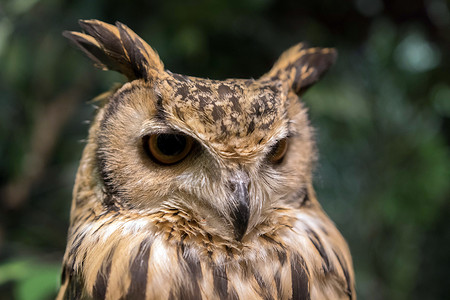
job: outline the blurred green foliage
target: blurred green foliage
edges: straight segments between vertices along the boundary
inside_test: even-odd
[[[359,299],[445,299],[450,292],[448,276],[450,245],[450,154],[450,18],[449,3],[444,0],[359,0],[351,1],[199,0],[148,1],[88,0],[3,0],[0,4],[0,193],[0,299],[50,299],[55,296],[59,278],[59,266],[65,246],[73,181],[89,125],[83,121],[92,119],[94,108],[86,102],[124,79],[119,74],[94,70],[89,62],[60,35],[63,30],[78,30],[76,20],[94,18],[112,23],[117,20],[128,25],[158,50],[167,68],[174,72],[218,79],[230,77],[257,77],[265,73],[283,50],[300,41],[320,46],[333,46],[339,49],[339,60],[324,80],[304,95],[316,132],[320,157],[316,173],[318,196],[327,212],[336,223],[348,241],[353,254]]]

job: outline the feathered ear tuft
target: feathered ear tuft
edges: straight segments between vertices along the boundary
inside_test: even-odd
[[[156,52],[143,40],[139,36],[126,26],[118,22],[115,26],[96,20],[80,20],[79,23],[81,27],[86,33],[66,31],[62,34],[67,38],[74,42],[87,56],[93,60],[96,66],[105,70],[114,70],[123,74],[130,80],[141,78],[148,79],[153,77],[154,73],[164,71],[164,66]]]
[[[267,74],[266,74],[261,78],[277,78],[283,81],[287,81],[296,94],[301,94],[302,93],[320,79],[336,60],[337,56],[337,51],[332,48],[308,48],[304,43],[300,43],[285,51]]]

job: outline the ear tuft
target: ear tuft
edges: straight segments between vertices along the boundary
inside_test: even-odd
[[[332,48],[308,48],[304,43],[300,43],[285,51],[280,57],[271,70],[262,77],[265,78],[277,78],[283,81],[287,81],[296,94],[300,94],[319,80],[334,63],[337,57],[337,51]]]
[[[66,31],[62,34],[76,44],[89,58],[93,60],[96,66],[105,70],[115,70],[125,75],[130,81],[139,78],[150,79],[155,72],[164,71],[164,66],[156,52],[143,40],[139,36],[126,26],[117,21],[116,26],[96,20],[80,20],[79,23],[85,33]]]

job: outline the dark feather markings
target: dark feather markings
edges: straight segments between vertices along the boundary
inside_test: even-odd
[[[118,186],[114,183],[114,177],[107,163],[110,153],[106,150],[108,141],[106,135],[100,134],[97,139],[98,148],[96,150],[96,155],[97,159],[96,161],[98,169],[100,174],[100,178],[103,182],[104,192],[106,194],[103,200],[103,204],[107,211],[114,212],[119,212],[121,208],[126,205],[130,205],[123,199],[123,196],[119,192]]]
[[[346,282],[347,286],[345,292],[349,297],[349,299],[353,299],[352,291],[351,287],[351,283],[349,274],[348,270],[346,266],[345,260],[342,258],[334,251],[334,253],[342,269]]]
[[[167,240],[168,241],[170,241],[173,236],[174,228],[171,228],[171,229],[168,235]]]
[[[145,299],[147,283],[148,270],[149,256],[153,240],[151,237],[141,242],[138,253],[131,263],[130,268],[131,277],[130,284],[127,294],[125,299]]]
[[[113,207],[118,208],[117,206],[110,205],[109,207],[108,205],[106,212],[110,213],[110,220],[106,222],[101,223],[101,225],[97,227],[93,233],[92,232],[93,236],[95,234],[102,229],[102,228],[110,225],[116,221],[116,217],[120,215],[119,211],[114,211],[114,213],[111,213],[111,211],[109,208]],[[95,219],[94,220],[95,222]]]
[[[185,247],[180,247],[179,255],[178,256],[179,260],[184,260],[187,267],[185,276],[186,282],[189,282],[189,286],[180,285],[178,293],[178,299],[183,300],[197,300],[202,299],[199,284],[200,279],[201,281],[202,275],[201,266],[198,257],[191,253],[190,252],[187,256],[185,251]]]
[[[298,256],[292,256],[291,259],[291,271],[292,293],[292,300],[310,300],[309,282],[308,271],[305,263],[302,257]]]
[[[75,34],[69,31],[64,31],[63,36],[67,38],[75,44],[79,48],[93,61],[95,66],[99,68],[107,68],[107,62],[111,60],[104,51],[96,45],[90,41],[83,37]],[[118,68],[113,68],[111,69],[115,70]]]
[[[61,284],[64,284],[68,278],[67,275],[68,275],[67,272],[68,267],[65,265],[64,264],[62,269],[61,276]]]
[[[319,51],[309,54],[303,56],[296,62],[294,66],[296,69],[296,74],[293,87],[297,94],[301,94],[305,91],[322,77],[335,61],[337,57],[337,52],[331,49],[329,53],[324,53],[319,50]],[[302,77],[301,69],[304,65],[308,66],[307,70],[311,70],[311,73],[306,77]]]
[[[177,298],[176,298],[174,289],[171,289],[169,293],[168,300],[177,300]]]
[[[309,228],[307,230],[308,236],[311,242],[312,242],[316,249],[319,253],[324,262],[324,267],[325,265],[324,271],[326,272],[330,272],[331,270],[331,265],[327,254],[319,237],[316,232]]]
[[[278,250],[277,252],[278,256],[281,266],[283,266],[285,263],[287,259],[287,255],[285,250],[283,248],[282,250]]]
[[[269,291],[268,287],[267,287],[265,282],[261,275],[255,271],[253,274],[255,279],[258,284],[259,288],[257,291],[257,292],[261,297],[262,299],[267,300],[273,300],[273,298]]]
[[[140,50],[146,51],[141,40],[131,38],[128,33],[124,34],[120,33],[120,28],[124,32],[126,31],[125,26],[118,23],[118,27],[95,20],[80,20],[78,25],[88,34],[83,34],[65,31],[63,35],[68,38],[78,46],[89,58],[93,60],[96,66],[105,69],[114,70],[124,74],[130,80],[141,78],[147,79],[147,61]],[[92,37],[95,41],[95,44],[90,38]]]
[[[125,49],[126,49],[134,74],[136,78],[142,78],[146,79],[148,76],[148,65],[146,59],[143,54],[146,50],[139,38],[134,38],[129,34],[128,30],[129,30],[126,26],[119,22],[116,23],[119,30],[121,40]]]
[[[157,98],[156,105],[156,113],[155,117],[161,122],[165,122],[168,117],[166,112],[163,106],[163,99],[161,95],[157,94],[156,95],[156,100]]]
[[[169,72],[171,71],[167,71],[167,73],[171,75],[172,77],[178,81],[185,82],[190,82],[189,78],[188,77],[188,76],[180,74]]]
[[[233,252],[231,247],[230,247],[226,245],[225,244],[225,249],[228,257],[230,258],[234,258]]]
[[[82,299],[82,291],[84,291],[84,283],[80,276],[77,274],[71,269],[67,268],[67,270],[69,274],[68,278],[69,282],[63,297],[63,299],[68,300],[77,300]]]
[[[306,187],[301,187],[291,198],[290,202],[293,204],[296,204],[300,206],[298,207],[303,207],[309,205],[310,203],[310,201],[308,191]]]
[[[80,19],[79,24],[82,29],[97,40],[106,54],[110,57],[110,61],[116,62],[120,62],[122,65],[128,61],[126,52],[119,35],[113,31],[113,26],[99,21],[81,20]]]
[[[227,297],[228,293],[228,280],[225,266],[221,266],[213,265],[210,267],[212,268],[213,280],[214,289],[218,295],[220,299],[224,299]]]
[[[266,234],[262,234],[264,235],[261,235],[261,237],[270,243],[274,244],[278,246],[282,247],[282,244],[279,242],[275,240],[271,237]]]
[[[77,233],[77,234],[71,246],[69,253],[69,257],[71,257],[75,255],[78,250],[78,249],[81,245],[86,235],[84,234],[86,233]]]
[[[97,139],[98,147],[96,151],[97,161],[97,167],[99,171],[101,180],[102,180],[105,188],[106,196],[103,201],[103,204],[111,211],[118,211],[120,207],[124,203],[118,192],[117,187],[113,179],[113,177],[107,163],[109,159],[110,152],[105,150],[110,147],[108,146],[109,141],[106,135],[100,134]],[[103,117],[100,121],[100,126],[103,132],[107,131],[110,119],[114,117],[119,109],[125,103],[124,99],[141,88],[139,85],[132,85],[127,88],[121,90],[113,95],[107,105]]]
[[[278,246],[276,250],[281,266],[283,266],[285,263],[287,259],[287,255],[282,243],[279,242],[275,240],[271,237],[265,234],[263,235],[261,235],[261,237],[270,243]]]
[[[103,266],[97,274],[96,280],[93,289],[93,293],[94,299],[105,299],[106,295],[111,268],[112,260],[111,261],[112,255],[110,255],[107,259],[103,264],[107,263],[106,268],[103,268]]]
[[[281,281],[281,277],[280,270],[277,270],[274,276],[274,279],[277,291],[277,299],[281,299],[282,292]]]
[[[335,49],[310,48],[304,43],[300,43],[285,51],[279,59],[274,65],[271,71],[267,74],[265,76],[272,81],[289,78],[292,70],[295,70],[295,78],[290,78],[291,82],[291,87],[296,94],[300,95],[321,78],[335,61],[337,57],[337,53]]]
[[[227,298],[224,299],[231,300],[240,300],[240,299],[237,293],[234,288],[230,286],[229,289]]]

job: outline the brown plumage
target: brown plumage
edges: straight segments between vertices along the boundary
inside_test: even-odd
[[[57,299],[355,299],[354,280],[351,257],[346,243],[334,225],[322,210],[312,187],[312,168],[316,157],[312,132],[305,108],[298,96],[317,81],[334,62],[337,53],[332,49],[312,48],[299,44],[287,50],[269,72],[257,80],[244,79],[210,80],[175,74],[165,69],[156,52],[125,25],[118,23],[114,26],[95,20],[79,22],[85,33],[65,32],[66,36],[85,52],[100,68],[119,71],[130,80],[120,88],[112,92],[98,112],[90,129],[88,141],[81,160],[74,188],[68,242],[63,264],[62,283]]]

